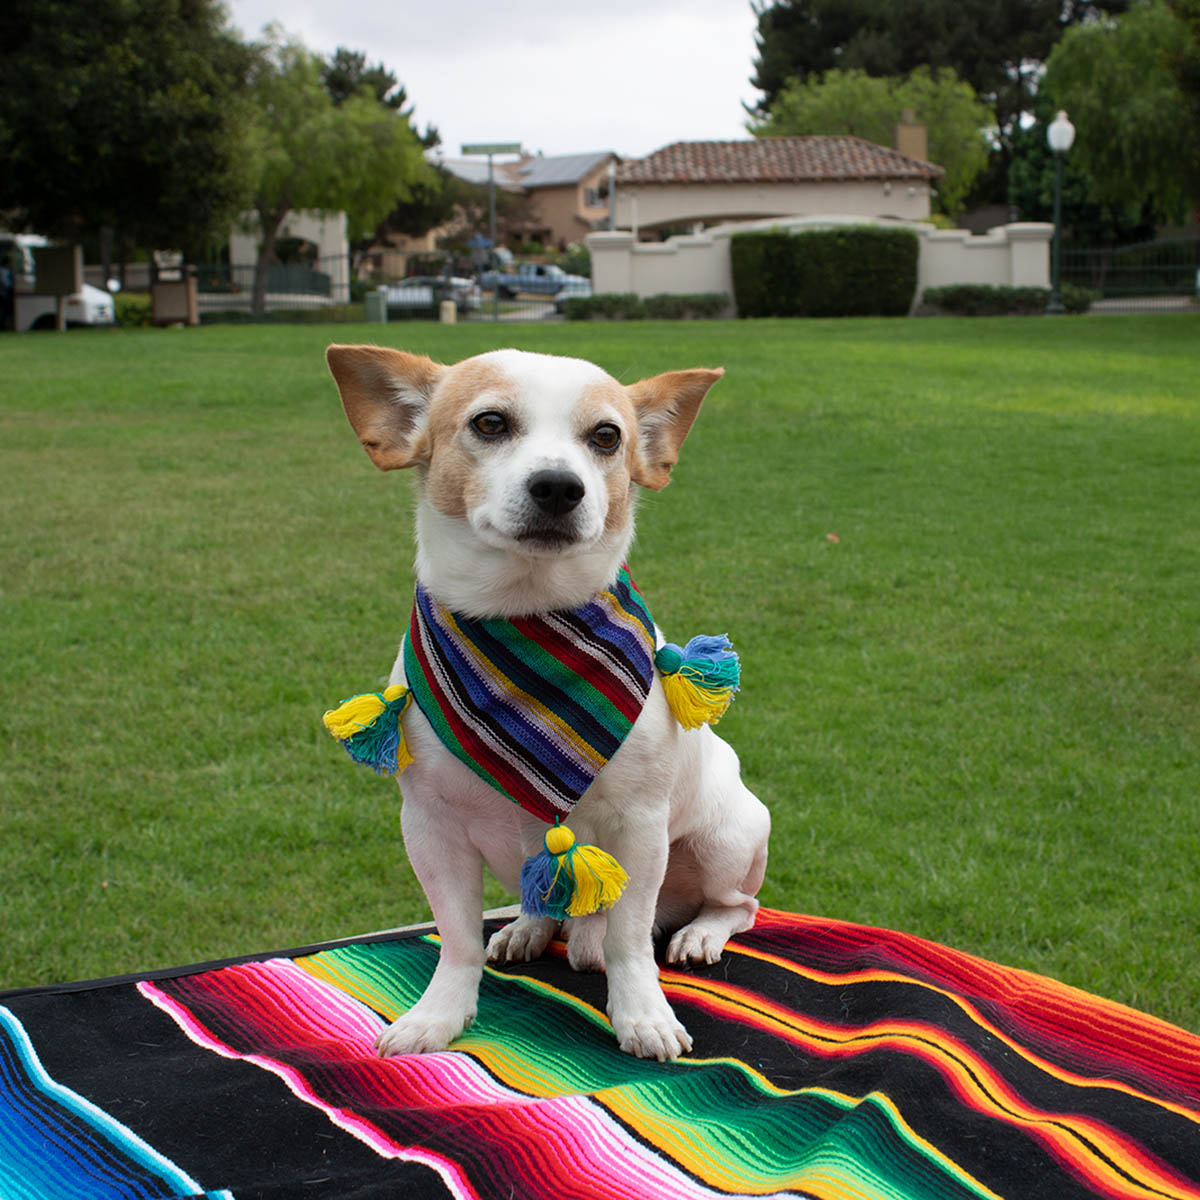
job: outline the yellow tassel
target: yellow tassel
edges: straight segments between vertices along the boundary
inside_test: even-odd
[[[356,761],[384,774],[400,773],[414,761],[406,746],[401,721],[404,712],[411,702],[411,694],[404,685],[393,685],[381,693],[370,693],[353,696],[323,715],[323,723],[332,736],[339,741]]]
[[[575,893],[568,906],[568,914],[573,917],[590,914],[610,907],[620,898],[629,877],[619,863],[610,855],[591,844],[577,843],[574,856]]]
[[[574,835],[566,826],[556,825],[546,832],[543,851],[526,860],[521,873],[522,908],[527,914],[553,917],[558,920],[586,915],[611,907],[619,898],[628,880],[627,874],[612,856],[594,845],[576,843]]]
[[[712,724],[719,720],[729,708],[733,697],[729,688],[714,689],[705,687],[688,677],[686,665],[676,673],[662,676],[662,684],[670,707],[683,729],[695,729],[704,724]]]

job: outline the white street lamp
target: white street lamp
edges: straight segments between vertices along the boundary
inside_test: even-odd
[[[1054,246],[1052,260],[1052,288],[1046,311],[1047,315],[1061,315],[1064,311],[1060,293],[1061,261],[1061,198],[1063,157],[1073,144],[1076,132],[1065,111],[1060,110],[1047,129],[1047,142],[1055,157],[1054,230]]]

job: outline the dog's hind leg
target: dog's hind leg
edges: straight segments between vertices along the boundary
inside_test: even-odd
[[[692,920],[672,936],[666,951],[666,960],[673,964],[711,964],[718,961],[729,937],[753,927],[759,904],[755,897],[762,884],[766,866],[770,818],[764,806],[741,783],[737,803],[731,805],[733,819],[713,836],[703,838],[671,852],[694,865],[702,897],[698,910]]]
[[[489,940],[486,953],[488,961],[501,963],[533,961],[542,955],[558,928],[560,922],[550,917],[536,917],[522,912],[516,919],[502,927]]]

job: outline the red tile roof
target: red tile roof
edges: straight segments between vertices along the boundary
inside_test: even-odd
[[[853,136],[806,136],[798,137],[772,137],[736,141],[676,142],[638,160],[626,161],[618,170],[617,181],[626,184],[729,183],[793,182],[890,179],[938,179],[944,172],[940,167]]]

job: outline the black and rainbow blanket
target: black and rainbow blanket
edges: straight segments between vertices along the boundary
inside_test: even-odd
[[[604,979],[571,973],[558,946],[541,962],[486,972],[477,1024],[449,1052],[380,1061],[370,1048],[380,1027],[417,998],[433,968],[438,943],[428,932],[386,935],[280,955],[115,980],[0,994],[0,1198],[336,1197],[659,1198],[750,1196],[955,1198],[1200,1197],[1200,1037],[1032,974],[995,965],[913,936],[764,910],[754,931],[738,936],[715,968],[661,972],[666,992],[695,1039],[695,1052],[675,1064],[646,1063],[618,1053],[603,1015]]]

